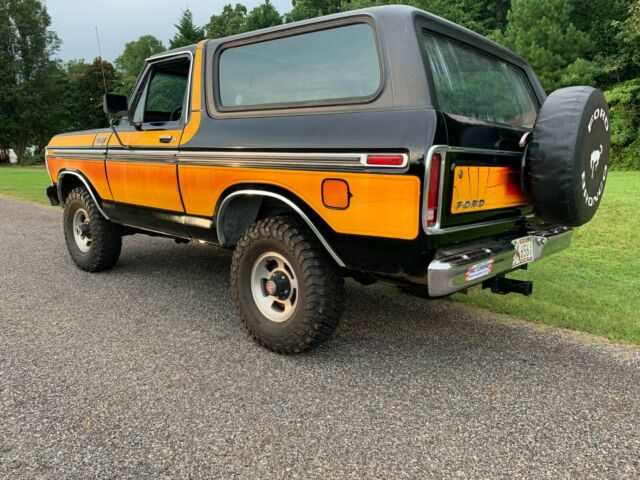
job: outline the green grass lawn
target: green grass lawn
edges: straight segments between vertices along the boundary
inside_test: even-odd
[[[534,293],[530,298],[514,294],[500,296],[478,288],[471,289],[468,295],[458,294],[453,296],[454,300],[492,311],[511,315],[534,322],[577,330],[604,336],[614,340],[640,344],[640,172],[612,172],[608,179],[602,205],[593,221],[575,231],[573,247],[529,266],[528,270],[514,273],[509,277],[534,280]],[[50,182],[44,168],[0,167],[0,194],[47,205],[44,189]]]
[[[44,167],[30,167],[2,166],[0,169],[0,195],[4,196],[8,196],[32,202],[49,205],[45,192],[46,187],[52,184]]]
[[[530,298],[514,294],[500,296],[478,288],[471,289],[468,295],[460,294],[453,295],[454,300],[493,311],[512,315],[535,322],[582,331],[604,336],[614,340],[640,344],[640,172],[610,172],[602,203],[594,219],[586,225],[576,229],[572,245],[569,249],[530,265],[528,271],[518,271],[508,276],[512,278],[534,281],[534,292]]]

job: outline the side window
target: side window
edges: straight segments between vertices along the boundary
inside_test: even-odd
[[[321,103],[372,98],[381,86],[381,71],[374,30],[369,24],[359,23],[310,32],[224,49],[220,55],[218,73],[219,101],[222,107],[241,109],[301,103]]]
[[[187,108],[189,75],[190,65],[189,59],[182,57],[181,58],[157,64],[150,69],[140,92],[137,96],[138,98],[133,117],[133,122],[162,124],[168,122],[176,122],[182,119]]]

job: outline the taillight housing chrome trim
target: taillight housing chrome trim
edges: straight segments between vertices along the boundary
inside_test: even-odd
[[[423,186],[423,206],[422,210],[421,223],[425,232],[428,234],[440,233],[440,226],[442,205],[444,174],[444,168],[446,161],[446,153],[450,147],[442,145],[434,145],[429,150],[425,159],[425,170]],[[437,199],[435,207],[435,218],[432,220],[429,219],[429,210],[431,207],[429,203],[431,182],[431,175],[434,162],[438,160],[438,156],[440,159],[440,165],[438,183],[438,190]]]
[[[438,218],[440,209],[439,207],[441,195],[440,194],[442,187],[442,173],[444,158],[441,153],[435,152],[431,157],[429,163],[428,184],[425,185],[426,204],[425,215],[425,221],[428,228],[435,228],[439,222]]]
[[[453,147],[445,145],[434,145],[428,150],[425,160],[425,168],[423,184],[423,196],[421,222],[424,232],[428,235],[434,235],[450,233],[494,225],[510,223],[523,217],[518,216],[503,219],[442,228],[441,225],[443,202],[444,179],[447,165],[447,152],[453,152],[472,153],[494,155],[512,156],[518,158],[522,156],[522,152],[514,151]],[[436,216],[435,223],[431,224],[427,220],[428,209],[429,189],[431,169],[434,157],[438,153],[441,157],[440,174]],[[531,214],[527,218],[535,215]]]
[[[380,169],[403,169],[407,167],[409,162],[409,158],[408,154],[402,153],[384,153],[382,154],[376,153],[364,154],[361,157],[361,162],[365,167]],[[382,159],[388,158],[394,162],[389,164],[382,163]],[[372,163],[368,163],[372,160]]]

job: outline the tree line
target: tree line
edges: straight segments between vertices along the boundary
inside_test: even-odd
[[[21,160],[30,145],[40,154],[53,134],[64,131],[103,127],[107,124],[100,105],[105,83],[108,90],[129,95],[148,56],[165,50],[195,43],[206,38],[219,38],[281,24],[364,7],[401,3],[411,5],[441,16],[490,38],[523,56],[533,67],[548,92],[569,85],[592,85],[604,90],[611,107],[612,123],[613,163],[616,168],[640,170],[640,0],[453,0],[292,0],[291,10],[282,14],[267,0],[250,10],[241,3],[227,4],[204,25],[197,25],[189,9],[182,11],[175,26],[175,33],[167,46],[149,34],[128,43],[113,64],[96,58],[91,64],[81,59],[64,63],[55,58],[61,42],[50,28],[51,20],[42,0],[5,0],[0,6],[0,148],[13,148]]]

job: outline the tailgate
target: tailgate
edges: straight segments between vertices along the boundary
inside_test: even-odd
[[[510,166],[485,166],[469,164],[464,162],[452,165],[453,174],[452,197],[450,208],[451,215],[457,215],[474,212],[495,210],[527,205],[529,198],[520,188],[520,170]]]
[[[519,218],[529,215],[533,211],[528,195],[522,191],[520,183],[521,154],[517,152],[481,150],[458,150],[454,148],[443,152],[442,185],[440,208],[440,228],[444,229],[494,221]]]

